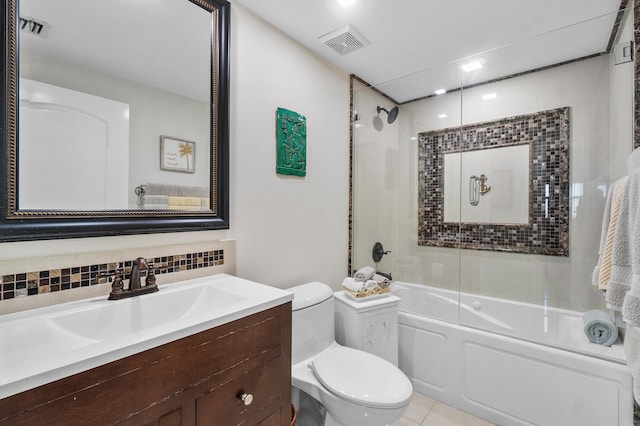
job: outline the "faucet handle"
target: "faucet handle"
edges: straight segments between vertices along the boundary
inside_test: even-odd
[[[145,279],[145,285],[148,286],[156,286],[156,277],[153,271],[149,271]]]
[[[112,288],[109,297],[110,301],[116,298],[121,294],[124,293],[124,284],[121,276],[119,272],[117,270],[114,279],[112,283]]]
[[[124,269],[121,264],[114,270],[116,271],[112,274],[100,274],[106,276],[112,276],[114,277],[111,288],[111,291],[108,299],[111,300],[119,299],[119,296],[124,293],[124,284],[122,276],[124,272]]]
[[[168,264],[166,263],[156,265],[156,264],[151,263],[147,263],[147,272],[145,281],[145,285],[148,286],[155,286],[156,284],[156,277],[154,271],[154,269],[163,268],[168,266]]]

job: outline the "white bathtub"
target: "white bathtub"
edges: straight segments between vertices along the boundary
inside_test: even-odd
[[[578,426],[630,426],[633,422],[633,399],[631,391],[631,378],[624,361],[624,353],[620,341],[609,348],[590,343],[584,334],[581,313],[553,308],[461,293],[397,281],[393,286],[393,294],[399,297],[399,366],[409,377],[417,391],[499,425]]]

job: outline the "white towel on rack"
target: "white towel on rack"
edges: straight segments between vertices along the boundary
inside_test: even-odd
[[[609,221],[605,238],[605,242],[602,253],[602,260],[599,266],[598,287],[601,290],[606,291],[608,287],[611,276],[613,249],[615,241],[615,234],[621,207],[622,198],[628,182],[628,175],[616,181],[612,186],[613,188],[610,206]]]
[[[622,197],[620,211],[614,237],[614,243],[612,253],[612,262],[611,275],[606,294],[606,299],[607,307],[614,310],[621,311],[625,295],[630,288],[632,275],[631,264],[631,253],[630,238],[631,226],[629,222],[630,195],[628,182]]]
[[[602,257],[604,250],[605,243],[610,226],[611,212],[611,206],[613,195],[613,191],[616,185],[616,182],[610,186],[607,196],[603,216],[598,254],[599,256],[598,261],[596,265],[592,274],[592,285],[598,287],[600,270],[600,266],[602,262]]]
[[[624,342],[624,347],[627,365],[631,373],[633,380],[632,388],[635,401],[640,404],[640,254],[640,149],[635,149],[628,158],[627,165],[630,175],[624,195],[616,235],[616,239],[619,234],[618,230],[623,226],[627,229],[620,230],[620,234],[624,233],[624,238],[620,244],[626,246],[626,258],[616,259],[616,247],[614,247],[614,266],[611,280],[607,294],[607,303],[609,306],[609,293],[612,289],[615,274],[616,279],[621,285],[616,291],[620,294],[625,283],[630,284],[630,290],[625,295],[622,308],[624,320],[627,324]],[[620,269],[615,268],[617,259],[622,263],[629,262],[626,269],[623,264]]]
[[[625,333],[625,336],[623,345],[626,357],[627,366],[633,378],[632,383],[632,391],[636,403],[640,404],[640,329],[632,326],[628,326]]]
[[[630,282],[630,290],[626,295],[624,300],[622,312],[624,321],[629,324],[640,328],[640,168],[630,176],[628,185],[629,203],[628,219],[629,223],[629,233],[630,263],[632,274]]]

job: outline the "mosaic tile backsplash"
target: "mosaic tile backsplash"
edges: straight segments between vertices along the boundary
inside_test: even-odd
[[[515,252],[520,253],[565,256],[569,256],[569,107],[556,109],[503,119],[428,132],[419,134],[418,168],[419,178],[418,245]],[[525,225],[509,224],[491,224],[444,222],[444,154],[516,145],[525,143],[530,145],[529,208],[529,223]]]
[[[39,271],[26,272],[0,276],[0,294],[1,300],[6,300],[26,296],[66,290],[109,282],[112,280],[111,276],[115,274],[117,268],[124,267],[125,279],[129,278],[133,260],[123,260],[106,263]],[[146,258],[150,268],[156,275],[222,265],[224,264],[224,250],[207,251],[181,254],[150,258]]]

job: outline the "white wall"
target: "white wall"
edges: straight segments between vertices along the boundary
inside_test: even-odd
[[[281,287],[317,280],[326,282],[337,289],[347,272],[349,136],[349,76],[328,64],[234,2],[232,10],[232,141],[232,155],[234,159],[232,171],[232,222],[237,239],[237,275]],[[287,108],[305,116],[307,120],[307,172],[304,178],[276,175],[275,115],[277,107]]]
[[[323,61],[234,2],[232,6],[231,39],[231,144],[230,175],[231,229],[227,231],[211,231],[6,243],[0,244],[0,274],[46,269],[78,253],[139,249],[142,253],[149,247],[171,246],[192,244],[199,247],[204,243],[237,238],[235,268],[238,276],[280,287],[286,287],[315,280],[325,281],[337,289],[346,274],[348,235],[349,101],[349,76]],[[307,119],[307,176],[303,178],[286,177],[275,174],[276,141],[275,136],[275,110],[280,106],[302,113]]]

